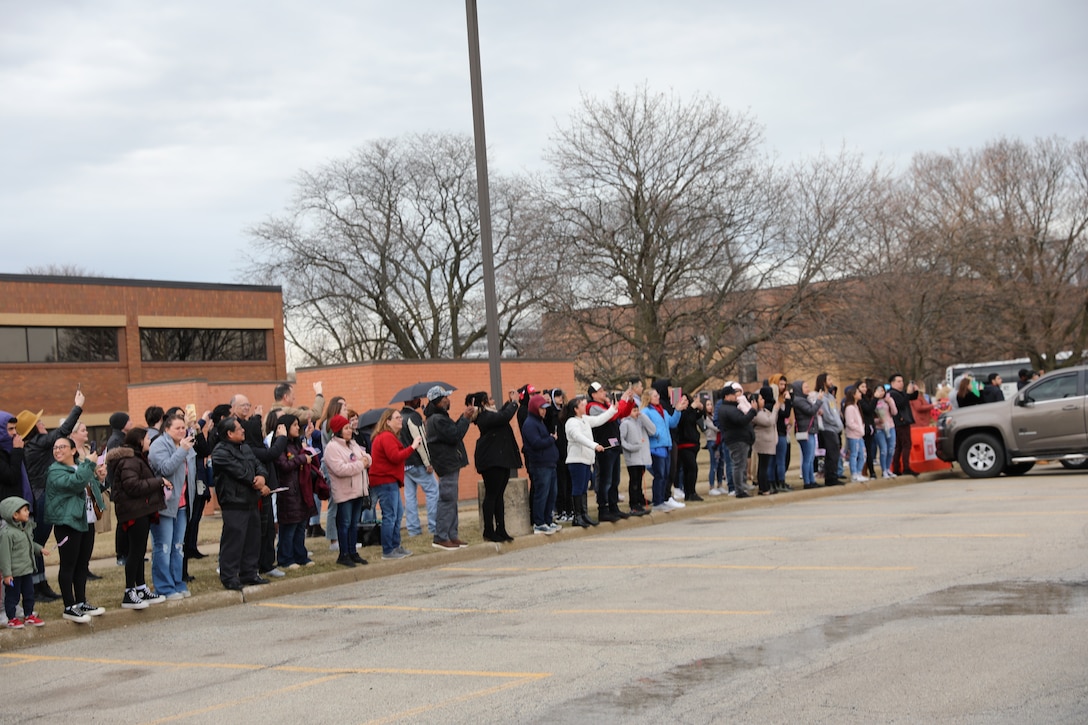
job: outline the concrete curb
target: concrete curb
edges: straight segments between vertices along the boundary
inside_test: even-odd
[[[458,550],[389,561],[378,560],[365,566],[275,581],[271,584],[245,587],[242,592],[224,590],[203,593],[186,599],[164,602],[142,610],[113,609],[85,624],[52,619],[46,626],[7,631],[7,635],[0,635],[0,653],[56,641],[210,611],[234,605],[259,602],[280,597],[445,566],[450,563],[463,563],[570,540],[656,525],[678,520],[756,508],[766,508],[833,496],[894,488],[949,477],[949,472],[922,473],[914,478],[879,479],[864,483],[804,490],[796,489],[789,495],[757,496],[739,501],[732,497],[718,497],[666,513],[654,513],[585,529],[569,527],[554,535],[526,535],[504,544],[483,542]]]

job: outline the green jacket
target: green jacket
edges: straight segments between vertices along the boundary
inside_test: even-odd
[[[7,524],[0,532],[0,577],[19,576],[35,573],[34,553],[42,551],[42,547],[34,542],[32,535],[34,524],[33,519],[23,522],[15,522],[12,517],[21,508],[29,505],[27,501],[17,496],[0,501],[0,515]]]
[[[75,469],[55,461],[48,469],[45,500],[45,521],[50,524],[67,526],[84,533],[88,528],[86,490],[89,485],[100,508],[104,508],[104,502],[101,496],[99,483],[95,477],[95,464],[88,460],[82,460]]]

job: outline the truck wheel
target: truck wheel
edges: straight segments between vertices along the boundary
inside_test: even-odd
[[[972,478],[996,477],[1001,473],[1004,467],[1004,452],[1002,444],[990,434],[978,433],[969,436],[959,447],[957,459],[963,471]]]
[[[1084,458],[1067,460],[1061,460],[1060,462],[1063,467],[1070,470],[1088,470],[1088,457]]]
[[[1008,476],[1017,476],[1025,474],[1033,468],[1035,464],[1034,460],[1029,462],[1019,463],[1012,464],[1005,468],[1004,473]]]

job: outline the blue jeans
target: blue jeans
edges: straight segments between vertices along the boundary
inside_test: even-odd
[[[710,463],[709,468],[709,476],[708,480],[710,488],[721,487],[724,480],[724,461],[723,454],[724,445],[721,446],[714,442],[708,442],[706,446],[709,454]]]
[[[305,545],[306,523],[301,522],[289,524],[279,523],[279,539],[277,556],[279,566],[290,566],[294,564],[304,565],[310,561]]]
[[[801,472],[803,484],[807,486],[815,485],[814,461],[815,457],[815,442],[810,432],[808,439],[798,441],[801,453]]]
[[[557,493],[557,472],[555,467],[529,468],[529,475],[533,483],[532,488],[532,524],[537,525],[546,525],[552,523],[552,513],[554,509]]]
[[[336,530],[340,557],[350,556],[355,553],[355,545],[357,541],[358,524],[361,515],[363,499],[360,497],[337,503],[335,516]]]
[[[571,463],[567,464],[571,483],[571,491],[572,497],[579,497],[587,493],[589,482],[592,476],[592,467],[587,464],[581,463]]]
[[[403,507],[399,487],[396,483],[376,485],[371,488],[371,493],[374,494],[381,509],[381,542],[383,554],[387,555],[391,554],[401,545],[400,524],[403,514]]]
[[[173,518],[160,514],[158,523],[152,523],[150,527],[153,545],[152,552],[152,577],[156,593],[165,596],[178,592],[188,591],[183,579],[184,545],[187,522],[187,508],[178,508],[177,517]]]
[[[874,438],[878,451],[880,466],[882,473],[886,472],[891,470],[891,459],[894,448],[895,435],[894,430],[888,431],[877,429],[874,434]]]
[[[669,457],[652,455],[651,458],[652,463],[651,467],[652,475],[652,505],[656,506],[664,503],[667,497],[668,483]]]
[[[428,529],[432,534],[435,530],[438,499],[438,482],[433,472],[427,472],[426,467],[421,465],[414,465],[405,467],[404,493],[407,531],[410,536],[420,535],[422,531],[422,526],[419,515],[418,494],[418,489],[423,489],[426,505]]]
[[[787,454],[789,450],[789,438],[785,435],[779,435],[777,441],[775,457],[775,464],[776,470],[773,480],[780,483],[785,483],[786,479],[786,464]]]
[[[860,438],[857,439],[847,438],[850,473],[852,477],[864,476],[865,454],[864,439]]]

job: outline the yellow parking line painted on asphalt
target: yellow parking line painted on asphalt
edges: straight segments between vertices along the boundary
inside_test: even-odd
[[[459,696],[436,703],[426,705],[380,718],[367,721],[364,725],[383,725],[436,710],[442,708],[490,695],[535,681],[550,675],[542,674],[497,685],[493,687]]]
[[[619,570],[669,569],[736,570],[774,571],[914,571],[917,567],[909,566],[887,566],[883,567],[867,566],[816,566],[794,565],[737,565],[715,564],[629,564],[627,565],[588,565],[558,566],[546,568],[534,567],[443,567],[441,571],[479,573],[516,573],[550,571],[558,572],[565,571],[596,571]]]
[[[255,606],[286,609],[303,609],[307,610],[320,609],[379,610],[409,612],[440,612],[464,614],[483,613],[487,614],[500,613],[512,613],[517,610],[480,609],[470,608],[434,608],[414,606],[392,605],[338,605],[332,604],[306,605],[260,602]]]
[[[330,675],[323,677],[271,690],[267,690],[250,696],[220,703],[202,708],[181,713],[149,721],[145,721],[146,725],[155,725],[189,718],[246,704],[255,701],[282,694],[341,679],[344,675]]]
[[[611,615],[666,615],[670,614],[691,615],[718,615],[722,616],[741,615],[766,615],[771,614],[772,610],[689,610],[667,609],[655,610],[633,609],[571,609],[567,610],[551,610],[549,614],[564,615],[594,615],[598,614]]]
[[[1020,539],[1029,538],[1029,534],[1019,533],[984,533],[978,534],[960,533],[943,533],[941,534],[899,534],[815,537],[810,541],[836,541],[869,540],[912,539],[966,539],[979,538],[983,539],[1006,538],[1015,538]]]
[[[605,537],[587,537],[586,542],[604,543],[618,541],[676,542],[690,541],[695,542],[720,541],[774,541],[781,542],[790,541],[790,537],[772,536],[609,536]]]
[[[259,664],[229,663],[205,663],[139,660],[125,660],[105,658],[68,657],[15,653],[0,653],[0,658],[23,660],[19,664],[42,662],[80,663],[124,666],[207,669],[233,669],[237,670],[287,672],[334,675],[369,674],[476,677],[480,678],[491,677],[507,679],[550,677],[552,673],[536,672],[505,672],[393,668],[362,668],[312,667],[281,665],[268,666]]]

